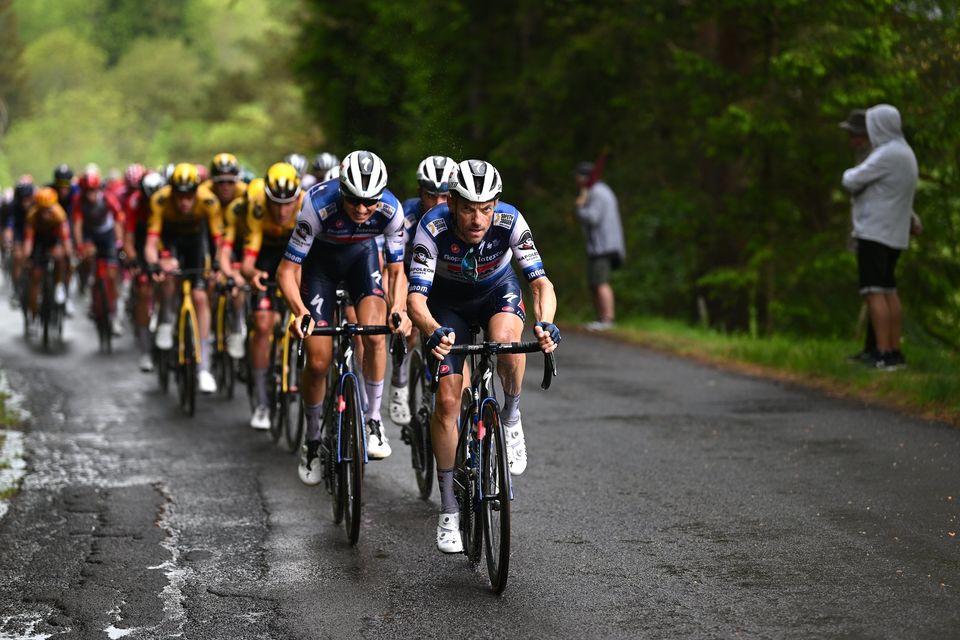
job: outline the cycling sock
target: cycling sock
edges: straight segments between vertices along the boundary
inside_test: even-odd
[[[267,368],[256,368],[252,370],[254,386],[254,396],[258,407],[268,407],[268,401],[266,384],[267,374]]]
[[[375,382],[364,380],[364,385],[368,401],[367,414],[368,419],[381,421],[381,403],[384,383],[383,380]]]
[[[394,367],[391,378],[391,385],[394,387],[405,387],[408,383],[408,367],[410,356],[409,350],[405,355],[400,366]]]
[[[136,332],[139,346],[141,353],[150,353],[152,350],[152,342],[153,344],[151,333],[149,327],[137,327]]]
[[[311,441],[320,441],[320,423],[322,416],[322,403],[315,405],[304,405],[306,421],[306,440]]]
[[[506,393],[504,393],[503,405],[501,409],[500,416],[502,423],[511,425],[516,423],[520,419],[519,406],[520,395],[512,396]]]
[[[173,320],[173,312],[172,305],[168,302],[163,302],[161,301],[160,305],[159,322],[162,324],[172,324]]]
[[[453,475],[454,469],[441,469],[437,469],[438,486],[440,491],[441,505],[441,513],[447,514],[452,513],[456,513],[459,509],[454,490]]]
[[[211,339],[206,339],[200,338],[200,361],[198,364],[199,371],[205,371],[209,372],[210,368],[210,361]]]

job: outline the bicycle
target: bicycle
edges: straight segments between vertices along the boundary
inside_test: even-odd
[[[218,390],[230,401],[234,395],[238,364],[230,355],[226,347],[227,339],[233,332],[235,310],[232,303],[232,292],[237,287],[232,278],[227,278],[225,282],[218,282],[215,289],[216,297],[212,305],[214,312],[214,347],[212,355],[212,370],[217,382]]]
[[[112,353],[112,340],[111,309],[114,305],[113,282],[109,274],[106,260],[97,257],[95,264],[95,273],[93,286],[91,293],[92,314],[97,329],[100,353],[107,354]]]
[[[333,497],[332,508],[334,523],[339,524],[342,520],[350,544],[354,545],[358,542],[361,515],[363,467],[368,462],[364,432],[364,419],[359,390],[359,380],[353,369],[353,336],[390,334],[393,330],[388,325],[358,325],[346,321],[345,310],[347,303],[347,293],[338,289],[333,325],[315,328],[309,335],[335,337],[332,365],[328,370],[326,395],[324,401],[324,413],[321,424],[321,439],[318,453],[323,472],[323,478],[327,492]],[[305,317],[301,325],[301,333],[305,333],[310,319]],[[298,359],[303,356],[303,339],[297,345]],[[395,314],[392,320],[398,327],[400,318]]]
[[[32,320],[38,322],[41,327],[41,339],[43,349],[49,351],[51,347],[51,336],[55,334],[59,343],[63,344],[63,325],[65,314],[65,305],[55,302],[55,264],[53,258],[47,254],[40,266],[43,270],[43,277],[40,294],[41,296],[38,315],[35,319],[31,319],[29,310],[30,302],[26,299],[31,287],[27,281],[22,285],[23,297],[21,303],[24,315],[25,333],[29,338],[29,326]],[[24,269],[24,276],[29,279],[30,267]]]
[[[541,351],[538,341],[508,343],[476,342],[480,330],[473,326],[470,343],[452,346],[451,354],[469,356],[472,371],[470,387],[462,392],[460,417],[458,422],[459,434],[454,467],[454,490],[459,504],[461,533],[464,551],[471,563],[478,564],[484,553],[491,589],[499,594],[506,588],[509,569],[511,524],[510,504],[514,496],[507,458],[505,434],[499,418],[500,407],[494,395],[493,378],[495,367],[494,355],[503,354],[523,354]],[[547,390],[557,373],[555,356],[551,353],[544,356],[544,372],[540,388]],[[438,373],[441,361],[435,358],[430,368],[430,388],[434,393],[438,385]]]
[[[177,321],[174,327],[174,349],[157,349],[157,368],[161,391],[166,392],[168,387],[170,374],[173,373],[177,385],[179,405],[187,415],[192,417],[195,413],[195,405],[198,367],[200,360],[200,337],[196,311],[192,299],[192,281],[190,276],[206,273],[206,268],[183,269],[166,272],[167,277],[181,277],[181,296]]]
[[[408,386],[409,390],[408,403],[411,418],[407,425],[401,427],[401,440],[410,446],[411,464],[414,471],[420,496],[424,500],[428,500],[432,492],[434,473],[434,456],[432,446],[430,427],[434,403],[434,393],[430,386],[429,369],[425,364],[429,353],[421,342],[420,348],[414,350],[411,354],[409,363]]]

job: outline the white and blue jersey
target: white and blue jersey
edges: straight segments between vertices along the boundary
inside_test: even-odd
[[[404,257],[403,214],[399,200],[389,190],[385,190],[379,208],[369,219],[359,224],[350,219],[344,210],[339,188],[339,178],[312,186],[304,198],[294,231],[291,235],[283,258],[302,265],[315,246],[315,241],[322,245],[322,251],[376,240],[377,236],[383,235],[385,239],[384,251],[387,264],[402,262]]]
[[[510,258],[515,258],[527,282],[546,276],[540,255],[534,243],[530,229],[520,212],[510,204],[499,202],[495,209],[491,226],[481,242],[472,247],[455,236],[453,216],[447,204],[438,205],[426,213],[418,224],[412,247],[408,292],[428,295],[435,284],[447,291],[482,293],[491,289],[507,278],[515,278]],[[471,252],[472,262],[464,265],[464,256]]]
[[[417,197],[405,200],[402,205],[404,216],[403,226],[404,230],[405,253],[404,257],[405,267],[409,273],[410,260],[412,255],[413,243],[419,221],[426,212],[422,209],[421,199]]]

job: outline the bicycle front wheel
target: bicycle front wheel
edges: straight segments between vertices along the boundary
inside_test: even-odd
[[[181,407],[188,416],[192,417],[195,413],[195,409],[197,366],[195,356],[193,318],[188,314],[183,323],[183,334],[182,339],[184,358],[180,366],[180,373],[178,377],[179,387],[179,398]]]
[[[480,484],[482,493],[481,508],[485,555],[491,587],[495,593],[501,593],[506,586],[508,573],[510,553],[510,481],[504,432],[500,422],[496,403],[487,401],[483,406],[482,416],[485,432],[481,445],[481,469]]]
[[[432,450],[430,430],[431,412],[425,401],[427,394],[423,358],[419,350],[415,350],[410,356],[408,381],[410,422],[407,428],[410,436],[411,459],[421,499],[428,500],[432,492],[434,472],[434,458]]]
[[[348,539],[352,546],[356,544],[359,538],[362,501],[362,486],[364,459],[364,435],[359,391],[356,377],[348,375],[344,379],[342,389],[344,401],[344,409],[341,415],[341,462],[338,469],[341,477],[340,493],[343,503],[344,523]]]
[[[305,421],[299,390],[301,369],[295,342],[291,339],[288,360],[289,367],[286,398],[283,408],[286,414],[284,419],[287,450],[292,453],[296,451],[301,440]]]

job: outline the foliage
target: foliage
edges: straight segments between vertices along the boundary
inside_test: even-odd
[[[576,3],[570,0],[467,2],[363,0],[344,4],[311,0],[303,20],[297,67],[312,99],[306,103],[338,149],[371,146],[386,159],[398,191],[409,187],[417,161],[430,153],[490,159],[504,174],[506,200],[520,207],[547,241],[539,243],[566,310],[586,307],[582,241],[572,214],[572,166],[610,148],[606,180],[619,195],[628,241],[628,262],[615,278],[621,314],[654,312],[693,320],[702,306],[714,326],[740,331],[852,335],[859,304],[853,258],[847,250],[849,200],[839,187],[840,174],[855,161],[837,124],[853,108],[888,102],[899,106],[924,179],[916,204],[928,230],[902,261],[901,282],[911,328],[947,336],[960,320],[957,190],[960,132],[953,124],[960,97],[960,52],[956,1],[841,0],[829,3],[741,0]]]
[[[291,74],[288,61],[293,54],[297,5],[280,0],[172,0],[161,3],[144,3],[131,0],[0,0],[0,37],[13,25],[26,48],[4,47],[0,51],[0,98],[6,95],[8,83],[16,81],[25,87],[8,131],[0,140],[0,184],[8,184],[18,173],[31,173],[44,180],[60,161],[79,167],[93,160],[104,167],[121,167],[134,161],[156,166],[181,159],[204,163],[218,151],[232,151],[257,173],[287,152],[313,150],[323,139],[318,127],[311,124],[301,108],[303,96]],[[12,6],[17,22],[5,20]]]

